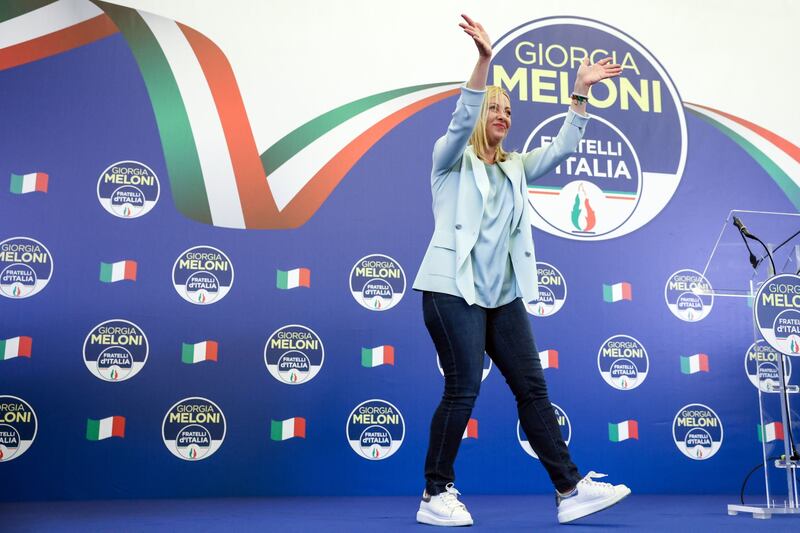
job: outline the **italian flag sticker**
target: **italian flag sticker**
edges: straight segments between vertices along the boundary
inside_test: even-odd
[[[609,434],[609,440],[613,442],[619,442],[630,439],[634,439],[638,440],[639,437],[638,432],[638,422],[635,420],[627,420],[617,424],[611,423],[608,424]]]
[[[212,339],[194,344],[186,343],[182,343],[182,362],[186,364],[192,364],[204,361],[218,361],[218,343]]]
[[[98,420],[87,419],[86,435],[86,439],[90,441],[97,441],[107,439],[111,437],[125,438],[125,427],[126,419],[122,416],[113,416]]]
[[[299,417],[295,417],[283,421],[277,420],[271,420],[271,440],[276,441],[281,441],[296,437],[301,438],[306,438],[306,422],[305,418]]]
[[[32,338],[27,336],[20,336],[2,340],[0,340],[0,360],[5,360],[18,357],[25,357],[30,358],[31,356]]]
[[[38,172],[40,173],[32,173],[21,175],[11,174],[10,188],[10,192],[16,194],[25,194],[35,192],[39,192],[48,193],[48,175],[45,173]]]
[[[361,352],[362,356],[362,366],[365,367],[370,368],[386,364],[394,366],[395,360],[394,347],[390,345],[384,345],[373,348],[362,348]]]
[[[132,260],[125,260],[113,263],[109,263],[101,262],[100,269],[100,281],[106,283],[116,282],[125,280],[136,281],[137,273],[137,262]]]
[[[287,271],[277,270],[276,283],[277,288],[286,290],[301,287],[310,288],[310,277],[311,273],[308,268],[298,268]]]

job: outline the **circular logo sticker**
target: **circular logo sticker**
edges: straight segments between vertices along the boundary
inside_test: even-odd
[[[172,276],[175,289],[184,300],[197,305],[208,305],[220,301],[231,289],[234,279],[234,269],[232,263],[225,253],[211,246],[196,246],[185,251],[177,258],[173,266]]]
[[[543,317],[550,316],[558,312],[563,306],[567,296],[567,284],[561,272],[554,266],[550,264],[542,262],[537,262],[537,269],[539,292],[537,299],[525,304],[528,313],[538,317]]]
[[[752,385],[758,388],[760,384],[761,392],[770,392],[775,393],[780,392],[779,383],[779,371],[780,357],[778,352],[763,340],[759,340],[749,346],[745,354],[744,364],[747,376]],[[786,358],[784,381],[788,386],[791,376],[792,369],[790,358]]]
[[[553,402],[552,405],[561,431],[564,442],[568,445],[570,443],[572,430],[570,421],[565,411]],[[516,431],[518,440],[523,450],[528,454],[538,460],[538,455],[535,453],[521,428],[520,421],[517,422]]]
[[[0,400],[0,462],[6,462],[19,457],[27,451],[35,439],[38,427],[37,417],[33,409],[26,401],[13,396],[1,395]]]
[[[669,277],[665,286],[665,301],[670,310],[677,318],[689,322],[695,322],[703,319],[710,313],[713,306],[714,299],[711,285],[706,278],[696,271],[688,269],[683,269],[674,273]]]
[[[215,453],[223,443],[226,433],[226,422],[224,414],[215,403],[205,398],[197,397],[190,397],[179,401],[168,410],[162,423],[162,437],[165,445],[174,456],[187,461],[198,461],[209,457]]]
[[[40,242],[27,237],[13,237],[0,242],[0,295],[10,298],[17,299],[29,297],[41,291],[51,279],[53,271],[53,259],[48,249]]]
[[[372,311],[385,311],[395,306],[403,297],[406,286],[406,280],[404,272],[400,264],[389,256],[378,254],[372,254],[358,260],[351,270],[349,279],[351,293],[357,302],[364,307]]]
[[[753,308],[757,327],[766,342],[776,350],[781,353],[794,356],[800,355],[800,276],[792,274],[781,274],[768,279],[757,291]]]
[[[493,366],[493,363],[490,357],[484,352],[483,363],[483,367],[481,381],[482,382],[487,378]],[[436,362],[439,373],[444,377],[444,371],[441,365],[441,363],[437,352]]]
[[[100,203],[106,211],[119,218],[136,218],[147,214],[157,203],[160,193],[160,183],[154,171],[142,163],[134,161],[120,161],[111,165],[102,172],[97,183],[97,195]]]
[[[403,417],[399,410],[389,402],[379,399],[372,399],[364,402],[355,407],[348,417],[346,428],[346,435],[351,448],[360,456],[369,460],[383,460],[394,454],[402,444],[405,432],[405,425]]]
[[[702,404],[688,404],[680,409],[676,414],[672,426],[673,439],[678,449],[686,456],[695,460],[702,460],[709,459],[720,449],[723,439],[723,428],[721,420],[711,408]]]
[[[619,390],[631,390],[642,384],[646,378],[649,370],[649,359],[645,347],[636,339],[627,335],[615,335],[604,341],[599,350],[597,364],[601,375],[606,383]]]
[[[528,188],[532,225],[553,235],[575,240],[602,240],[623,236],[643,226],[658,215],[670,200],[681,181],[687,154],[687,128],[682,101],[670,77],[653,55],[631,36],[601,22],[575,17],[554,17],[531,21],[510,31],[494,44],[490,82],[508,90],[516,123],[533,125],[532,129],[512,128],[506,141],[508,147],[523,146],[524,152],[546,148],[551,145],[564,121],[564,107],[568,106],[578,64],[587,56],[593,63],[608,55],[624,69],[620,77],[603,80],[591,88],[588,101],[591,108],[602,110],[602,117],[594,115],[575,151],[559,165],[543,174]]]
[[[134,323],[120,319],[113,319],[101,323],[94,327],[85,338],[83,349],[84,362],[91,373],[101,380],[113,382],[124,381],[133,377],[142,369],[146,362],[149,352],[149,346],[147,338],[142,329]]]
[[[264,352],[264,360],[270,374],[280,382],[292,385],[298,385],[308,382],[318,374],[324,362],[324,346],[319,336],[308,327],[300,325],[286,325],[272,333],[265,345]]]

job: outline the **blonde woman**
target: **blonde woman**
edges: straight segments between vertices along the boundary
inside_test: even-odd
[[[445,375],[444,395],[432,419],[425,469],[426,486],[417,516],[419,522],[443,526],[471,525],[473,521],[454,486],[454,462],[480,386],[484,350],[488,353],[515,395],[521,427],[557,490],[558,520],[563,524],[609,507],[631,493],[626,486],[593,481],[602,475],[591,472],[582,477],[569,455],[548,396],[547,389],[524,303],[538,298],[534,249],[526,206],[527,183],[552,170],[575,150],[587,123],[586,104],[589,87],[603,79],[619,75],[622,69],[608,58],[591,65],[587,57],[578,68],[570,109],[559,133],[549,146],[526,153],[506,152],[502,145],[512,123],[509,95],[499,87],[485,87],[492,53],[489,37],[481,25],[465,15],[460,26],[475,42],[480,56],[469,80],[462,90],[446,134],[434,144],[431,179],[435,230],[412,288],[423,291],[423,317],[436,349]]]

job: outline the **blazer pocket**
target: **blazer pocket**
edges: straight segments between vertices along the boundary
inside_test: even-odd
[[[434,245],[430,250],[430,264],[429,271],[431,275],[442,276],[450,278],[455,278],[455,274],[456,254],[454,249],[451,249]]]
[[[447,231],[439,230],[434,232],[431,243],[435,247],[455,251],[455,237],[454,233]]]

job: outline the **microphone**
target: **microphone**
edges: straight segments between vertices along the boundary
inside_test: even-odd
[[[749,254],[749,261],[753,269],[756,269],[760,262],[753,253],[748,244],[745,237],[755,239],[755,237],[748,231],[746,227],[743,223],[738,217],[734,216],[733,218],[733,222],[741,234],[746,247]]]
[[[733,219],[733,223],[744,236],[750,238],[754,238],[754,236],[748,231],[746,227],[743,223],[738,217],[734,216]]]

